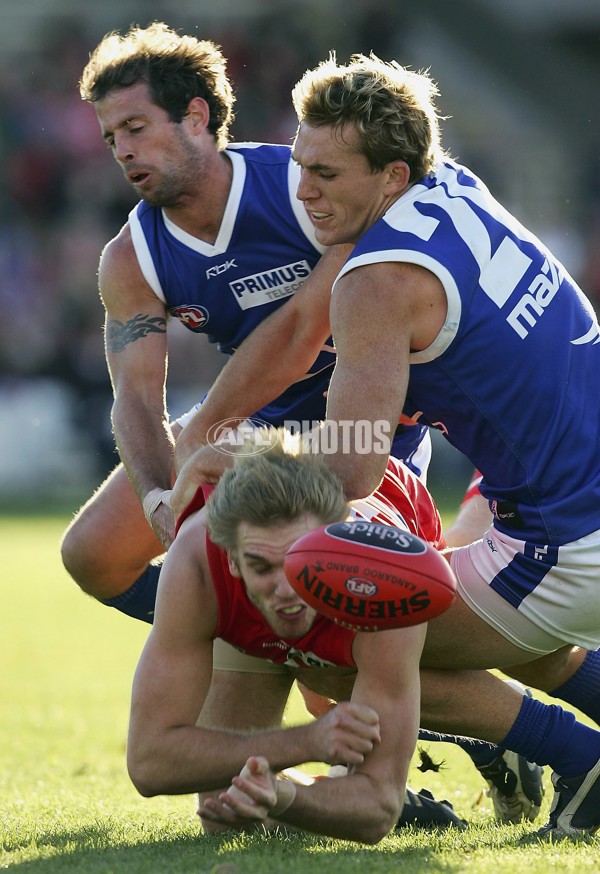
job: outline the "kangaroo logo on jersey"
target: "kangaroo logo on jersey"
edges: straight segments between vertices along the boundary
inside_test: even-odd
[[[310,274],[311,270],[307,261],[303,260],[270,270],[240,278],[228,284],[241,309],[247,309],[269,303],[292,295],[300,288],[304,281]]]
[[[209,320],[209,312],[205,307],[198,305],[181,305],[170,308],[170,313],[181,321],[185,327],[194,332],[201,332],[205,327]]]
[[[570,341],[572,345],[596,344],[600,342],[600,327],[595,318],[589,330],[582,336]]]

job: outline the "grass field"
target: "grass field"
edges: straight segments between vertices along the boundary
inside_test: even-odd
[[[1,868],[15,867],[24,874],[86,874],[179,872],[224,874],[342,872],[390,872],[442,874],[506,874],[521,871],[531,874],[600,872],[600,839],[574,843],[520,844],[532,825],[496,826],[487,798],[477,804],[482,784],[465,755],[449,745],[427,746],[436,760],[446,759],[446,767],[438,773],[419,773],[416,758],[409,781],[414,788],[429,787],[437,797],[446,797],[471,824],[465,832],[432,832],[403,830],[373,848],[309,836],[204,837],[197,822],[192,797],[162,797],[150,800],[139,797],[128,780],[125,768],[125,742],[130,682],[147,630],[145,626],[100,606],[79,593],[59,564],[58,541],[67,517],[0,517],[0,543],[3,571],[0,622],[0,828],[2,832]],[[292,722],[306,717],[296,701],[287,718]],[[550,803],[547,794],[540,824]]]

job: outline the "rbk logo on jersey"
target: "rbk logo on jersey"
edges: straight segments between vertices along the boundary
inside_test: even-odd
[[[201,332],[209,321],[209,312],[205,307],[197,305],[181,305],[170,308],[170,313],[177,318],[189,329],[194,332]]]
[[[235,259],[231,259],[221,264],[215,265],[206,270],[206,275],[207,279],[215,277],[225,272],[231,268],[237,266]]]
[[[247,276],[229,283],[231,289],[240,307],[245,310],[254,307],[263,305],[292,295],[298,290],[311,271],[307,260],[302,260],[267,271]]]

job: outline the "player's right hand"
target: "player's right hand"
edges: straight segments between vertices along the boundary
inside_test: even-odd
[[[369,706],[350,701],[339,703],[310,726],[315,744],[314,761],[321,761],[333,765],[337,764],[360,765],[368,754],[381,739],[378,713]]]
[[[193,498],[200,484],[206,483],[211,484],[216,484],[222,474],[233,462],[232,456],[217,450],[208,444],[199,448],[184,464],[176,480],[171,493],[170,504],[176,520],[180,517]]]
[[[152,515],[151,525],[156,535],[166,550],[170,547],[174,539],[175,531],[175,516],[171,507],[165,503],[161,503]]]

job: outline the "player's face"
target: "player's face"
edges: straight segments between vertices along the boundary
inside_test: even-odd
[[[394,162],[381,171],[373,171],[364,155],[359,151],[358,138],[354,126],[348,122],[342,130],[329,126],[312,127],[303,122],[299,127],[293,149],[293,157],[301,168],[301,180],[298,187],[297,196],[302,202],[315,228],[318,241],[325,245],[356,242],[384,213],[405,188],[408,182],[405,173],[408,169],[404,162]],[[402,175],[396,174],[400,167]]]
[[[140,197],[153,206],[170,207],[181,205],[190,191],[190,180],[202,180],[205,163],[202,153],[198,146],[198,138],[192,135],[193,120],[188,115],[179,123],[172,122],[166,111],[152,101],[148,85],[144,81],[127,88],[116,88],[96,103],[96,111],[103,137],[128,181]]]
[[[318,519],[310,514],[289,523],[270,527],[262,527],[241,523],[238,529],[237,550],[229,559],[232,573],[243,578],[249,598],[265,618],[275,633],[285,639],[293,640],[301,637],[309,631],[316,617],[316,611],[302,601],[288,582],[283,570],[283,563],[287,550],[300,536],[321,525]]]

